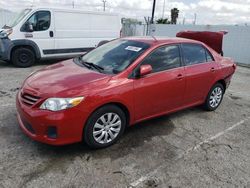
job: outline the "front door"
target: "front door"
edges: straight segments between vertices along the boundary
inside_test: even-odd
[[[24,38],[34,41],[37,45],[39,47],[40,51],[42,57],[47,56],[51,54],[50,52],[54,50],[55,45],[54,34],[54,27],[52,21],[52,16],[53,16],[51,12],[46,10],[39,10],[31,15],[28,19],[24,24],[21,29],[24,35]],[[30,26],[32,25],[32,31],[30,27]]]
[[[183,101],[183,97],[185,88],[185,80],[184,69],[181,65],[181,61],[179,47],[178,45],[169,45],[167,46],[159,47],[146,57],[140,65],[151,65],[153,69],[151,73],[143,77],[140,77],[134,80],[134,101],[135,115],[136,121],[144,119],[152,116],[159,115],[166,112],[173,110],[178,107],[182,105]]]

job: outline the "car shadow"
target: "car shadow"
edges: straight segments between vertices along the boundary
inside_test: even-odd
[[[62,146],[53,146],[35,142],[35,146],[38,147],[40,152],[45,153],[49,153],[53,152],[56,155],[62,156],[71,155],[78,155],[86,153],[97,154],[103,158],[107,157],[118,158],[123,157],[131,153],[131,149],[135,149],[142,146],[147,143],[151,141],[154,137],[165,136],[170,134],[175,128],[175,124],[170,120],[177,117],[180,118],[191,113],[197,113],[197,116],[204,116],[207,114],[200,106],[192,108],[186,109],[175,113],[159,117],[139,123],[127,128],[124,134],[117,143],[109,147],[102,149],[91,149],[83,143],[79,143]],[[111,151],[112,157],[110,154]]]
[[[124,134],[119,141],[115,144],[109,147],[102,149],[91,149],[83,143],[79,143],[62,146],[52,146],[36,142],[29,140],[35,143],[34,146],[36,146],[40,154],[44,155],[48,154],[49,155],[53,154],[54,155],[62,157],[71,156],[78,156],[84,154],[89,154],[96,158],[104,158],[108,157],[114,160],[118,158],[123,157],[131,153],[131,149],[135,149],[142,146],[150,141],[157,136],[167,135],[171,133],[174,129],[174,125],[167,115],[157,118],[136,124],[131,127],[127,128]]]

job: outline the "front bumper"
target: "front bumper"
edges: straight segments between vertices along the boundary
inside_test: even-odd
[[[0,60],[5,60],[3,61],[10,60],[10,51],[12,44],[11,40],[7,38],[3,38],[5,39],[0,39]]]
[[[20,92],[18,92],[16,100],[17,113],[17,117],[20,127],[25,134],[34,140],[51,145],[62,145],[69,144],[82,141],[83,128],[86,120],[87,119],[87,115],[77,108],[74,108],[57,112],[53,112],[45,110],[41,110],[38,108],[28,106],[21,101],[21,96]],[[50,131],[52,127],[56,131],[56,135],[51,136]]]

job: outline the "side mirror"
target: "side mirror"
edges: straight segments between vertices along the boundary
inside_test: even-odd
[[[28,32],[33,32],[34,30],[33,25],[31,23],[27,23],[26,28]]]
[[[152,66],[150,65],[141,65],[140,68],[140,76],[144,76],[151,73],[152,71]]]

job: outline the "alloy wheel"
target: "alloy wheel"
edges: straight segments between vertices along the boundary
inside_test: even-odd
[[[98,119],[94,125],[93,130],[93,136],[96,142],[97,142],[100,144],[104,144],[108,143],[112,141],[117,137],[121,130],[122,122],[120,117],[118,114],[111,112],[113,113],[107,113],[103,115]]]
[[[219,87],[215,87],[211,94],[209,99],[209,103],[212,108],[216,108],[220,103],[222,98],[223,92],[221,88]]]

